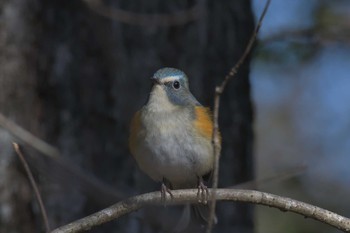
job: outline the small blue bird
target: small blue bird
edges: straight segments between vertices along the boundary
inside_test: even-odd
[[[207,193],[207,188],[203,183],[203,176],[210,173],[213,169],[214,163],[214,158],[212,141],[213,125],[212,117],[209,108],[203,107],[190,92],[189,87],[188,79],[184,72],[174,68],[162,68],[155,73],[151,79],[153,82],[153,86],[149,96],[148,102],[134,115],[131,125],[129,145],[132,154],[141,170],[151,177],[155,181],[162,182],[162,196],[164,199],[167,192],[171,195],[171,189],[188,188],[198,187],[199,192]]]

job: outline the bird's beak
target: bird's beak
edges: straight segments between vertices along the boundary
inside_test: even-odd
[[[154,84],[160,85],[162,83],[159,81],[160,80],[154,77],[151,77],[151,80],[153,83]]]

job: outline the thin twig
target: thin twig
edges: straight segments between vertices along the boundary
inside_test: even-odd
[[[22,152],[21,151],[19,146],[17,143],[13,142],[13,146],[16,153],[19,157],[21,162],[22,163],[25,170],[30,181],[31,185],[33,189],[38,202],[43,220],[45,226],[46,232],[50,232],[50,228],[48,219],[45,207],[40,193],[36,183],[29,166],[24,157]]]
[[[215,159],[213,179],[213,189],[214,191],[212,196],[212,200],[210,206],[210,213],[208,221],[208,224],[206,232],[210,233],[212,230],[215,214],[216,204],[216,194],[215,190],[217,189],[218,185],[219,164],[220,150],[219,130],[218,121],[219,115],[220,97],[229,81],[234,77],[238,70],[245,60],[250,53],[253,46],[262,23],[270,4],[271,0],[267,0],[265,6],[256,26],[245,50],[243,54],[235,65],[225,77],[223,81],[220,85],[215,88],[214,111],[213,117],[214,122],[213,139],[213,143],[214,151],[213,151]]]
[[[247,189],[251,189],[258,190],[260,186],[268,184],[274,182],[280,182],[302,174],[307,168],[307,166],[302,164],[298,166],[293,169],[283,172],[279,173],[269,176],[260,178],[261,179],[256,179],[249,181],[237,184],[233,186],[227,187],[230,188]]]
[[[189,203],[198,203],[197,193],[197,189],[188,189],[184,190],[172,190],[173,198],[162,201],[160,192],[153,192],[131,197],[93,214],[53,230],[52,233],[67,233],[80,232],[113,220],[144,207],[151,205],[169,205]],[[236,201],[263,205],[280,209],[280,210],[293,212],[319,221],[327,224],[345,232],[350,232],[350,219],[327,210],[299,201],[263,192],[250,190],[228,189],[216,189],[216,199],[226,201]],[[209,189],[210,197],[213,193],[214,189]]]
[[[78,179],[79,179],[80,183],[78,187],[82,188],[86,187],[92,190],[99,190],[100,195],[107,195],[115,200],[119,200],[125,198],[125,194],[119,191],[104,183],[95,177],[87,173],[79,167],[75,165],[70,161],[65,159],[56,148],[39,138],[32,134],[28,131],[6,117],[0,113],[0,126],[7,130],[9,132],[23,142],[28,145],[40,152],[40,155],[43,155],[53,160],[53,161],[67,170],[64,175],[59,175],[58,179],[62,178],[66,178],[68,173],[68,176],[73,176]]]
[[[237,74],[238,70],[245,60],[250,53],[254,44],[256,40],[257,35],[261,27],[264,18],[266,14],[270,4],[271,0],[267,0],[266,4],[254,30],[253,33],[243,54],[240,58],[239,60],[226,76],[221,85],[217,87],[216,92],[216,93],[221,94],[224,90],[228,82]]]
[[[100,0],[82,0],[87,4],[90,9],[94,11],[98,14],[103,16],[120,22],[125,23],[132,25],[147,26],[167,26],[182,25],[192,21],[198,20],[199,18],[203,17],[205,12],[204,5],[202,0],[198,0],[198,3],[189,9],[173,13],[165,14],[148,14],[136,13],[125,10],[120,9],[107,6]]]
[[[50,145],[44,141],[35,136],[28,131],[19,126],[15,123],[7,118],[2,114],[0,112],[0,126],[1,126],[10,132],[16,137],[25,143],[32,146],[34,148],[40,152],[52,158],[58,158],[59,156],[59,151],[54,147]]]

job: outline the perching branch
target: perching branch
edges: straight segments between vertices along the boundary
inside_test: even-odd
[[[219,128],[218,123],[219,113],[220,99],[221,95],[224,91],[226,86],[231,79],[235,76],[239,68],[243,63],[251,51],[262,23],[270,4],[271,0],[267,0],[266,4],[254,30],[253,33],[243,54],[235,65],[226,76],[220,85],[215,88],[214,107],[213,119],[214,123],[213,136],[213,143],[214,151],[213,151],[215,159],[214,169],[213,176],[213,186],[212,186],[214,190],[211,201],[209,219],[206,233],[210,233],[212,228],[215,214],[216,202],[216,197],[215,190],[217,189],[218,185],[219,164],[220,150]]]
[[[280,209],[280,210],[293,212],[319,221],[327,224],[345,232],[350,232],[350,219],[324,209],[302,202],[288,198],[262,192],[250,190],[226,189],[215,189],[216,200],[229,201],[236,201],[263,205]],[[173,197],[162,203],[160,192],[152,192],[132,197],[117,203],[107,208],[88,216],[58,228],[51,232],[54,233],[66,233],[81,232],[110,221],[149,205],[169,205],[173,204],[196,203],[198,202],[197,193],[197,189],[188,189],[184,190],[172,190]],[[210,198],[213,193],[213,189],[209,189]]]
[[[13,143],[13,145],[14,149],[19,157],[22,164],[26,172],[30,182],[33,189],[39,205],[43,220],[45,226],[46,232],[50,232],[50,228],[48,219],[45,207],[43,203],[42,198],[36,183],[31,171],[22,153],[18,144],[17,143]]]

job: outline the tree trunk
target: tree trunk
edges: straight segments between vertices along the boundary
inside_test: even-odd
[[[131,25],[104,17],[92,10],[82,1],[55,0],[49,1],[35,1],[13,0],[2,2],[2,16],[13,13],[13,9],[19,12],[3,20],[0,33],[7,34],[11,31],[12,37],[1,43],[0,49],[11,55],[1,54],[0,69],[2,73],[0,83],[4,83],[6,91],[1,91],[0,107],[1,111],[32,132],[59,148],[62,156],[126,195],[155,190],[160,187],[139,171],[127,148],[128,128],[133,113],[145,103],[150,87],[149,77],[158,69],[165,66],[180,68],[188,75],[192,92],[203,105],[212,105],[215,85],[219,83],[242,54],[253,30],[253,18],[250,1],[240,0],[199,2],[206,11],[206,16],[182,25],[164,27]],[[227,186],[251,179],[253,175],[252,146],[252,111],[249,80],[249,58],[223,94],[220,112],[220,123],[223,139],[223,149],[221,159],[220,186]],[[102,208],[97,199],[104,198],[98,190],[77,188],[73,177],[53,169],[49,164],[45,171],[51,170],[47,176],[56,177],[59,185],[54,185],[54,181],[41,179],[44,198],[52,227],[57,227]],[[42,220],[35,220],[30,211],[34,211],[35,218],[40,218],[37,209],[29,209],[28,186],[15,164],[11,169],[22,178],[9,177],[10,171],[0,170],[8,175],[1,187],[9,186],[10,181],[27,188],[18,196],[23,201],[14,203],[4,197],[0,202],[21,207],[24,220],[14,217],[11,223],[3,221],[2,227],[13,227],[11,232],[36,232],[34,225]],[[253,232],[252,209],[249,205],[220,203],[218,209],[219,224],[214,229],[218,232]],[[147,4],[140,0],[121,0],[110,4],[109,8],[120,8],[139,13],[169,13],[191,8],[198,1],[169,1],[153,0]],[[155,220],[143,221],[139,219],[142,212],[94,229],[93,232],[149,232],[162,231],[165,224]],[[23,220],[28,226],[28,230],[21,230]],[[117,200],[108,200],[104,204],[110,203]],[[73,182],[70,186],[60,185]],[[12,27],[20,22],[20,26]],[[156,211],[165,211],[161,208]]]

